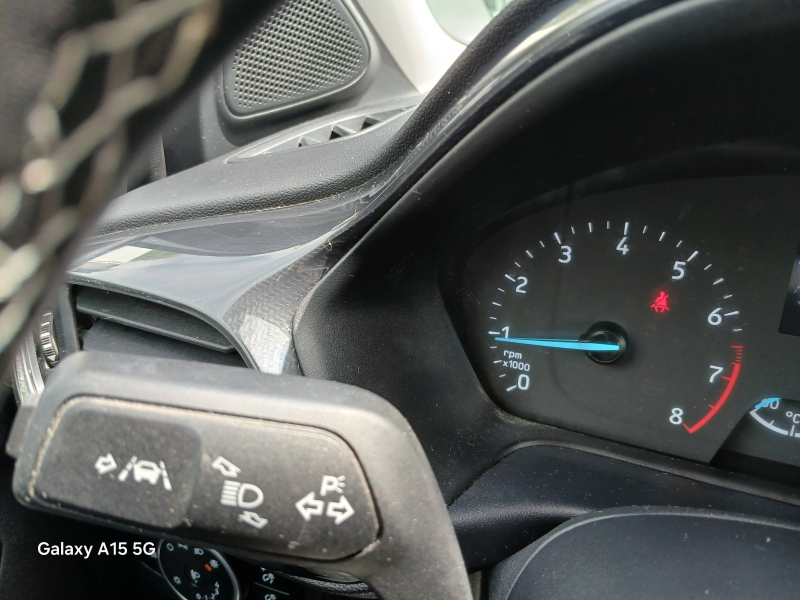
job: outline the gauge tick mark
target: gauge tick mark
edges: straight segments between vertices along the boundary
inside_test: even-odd
[[[717,285],[723,282],[724,280],[724,278],[720,278],[713,282],[713,285]]]
[[[528,257],[532,259],[533,257],[532,253],[530,251],[526,250],[525,253],[526,253]]]
[[[690,262],[693,259],[698,255],[698,251],[694,251],[690,257],[689,258],[688,257],[686,262]]]
[[[715,404],[711,405],[711,410],[699,421],[691,427],[684,423],[682,424],[691,435],[702,427],[720,410],[720,408],[724,405],[735,385],[741,367],[740,363],[741,351],[741,346],[732,346],[732,348],[737,349],[737,358],[732,367],[732,371],[730,377],[723,377],[727,382],[726,387],[722,394]]]
[[[664,230],[661,234],[661,235],[658,240],[659,242],[663,240],[666,234],[666,233]]]

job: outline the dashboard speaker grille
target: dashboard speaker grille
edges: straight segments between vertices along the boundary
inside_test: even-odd
[[[368,66],[369,52],[366,40],[352,17],[339,0],[288,0],[238,46],[225,65],[224,84],[226,102],[231,112],[238,116],[247,116],[288,106],[330,94],[351,86],[363,76]]]

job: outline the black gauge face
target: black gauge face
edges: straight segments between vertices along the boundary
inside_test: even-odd
[[[632,221],[599,221],[571,222],[554,231],[543,232],[513,255],[492,278],[495,289],[487,309],[485,342],[492,386],[499,397],[521,396],[532,406],[544,406],[555,396],[609,419],[627,419],[619,412],[618,398],[640,399],[635,409],[637,416],[663,435],[678,439],[699,432],[722,408],[735,389],[745,357],[742,333],[747,321],[738,304],[739,290],[729,281],[737,266],[726,263],[700,244],[676,234],[663,223]],[[552,306],[553,311],[537,311],[537,307]],[[695,341],[687,345],[687,334]]]
[[[472,299],[469,326],[473,354],[487,389],[502,406],[520,416],[702,460],[709,460],[746,408],[752,408],[751,390],[742,394],[740,384],[758,347],[752,348],[753,309],[752,258],[731,250],[736,240],[725,240],[724,232],[710,235],[702,230],[703,223],[688,224],[679,218],[686,202],[676,198],[674,209],[648,210],[644,204],[580,202],[539,212],[495,235],[476,252],[467,269],[465,285]],[[791,255],[796,238],[784,258],[785,274],[770,297],[774,307],[772,335],[777,335]]]
[[[793,465],[800,466],[800,402],[794,400],[774,397],[765,399],[757,403],[745,416],[725,444],[725,448],[739,453]]]
[[[784,437],[794,443],[795,438],[800,438],[800,402],[789,400],[783,400],[779,398],[768,398],[756,405],[749,415],[769,432]]]
[[[796,259],[794,263],[789,283],[789,288],[786,297],[783,314],[780,325],[780,332],[786,334],[800,336],[800,246],[798,246]]]

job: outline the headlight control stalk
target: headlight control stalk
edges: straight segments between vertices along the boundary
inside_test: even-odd
[[[467,577],[449,517],[426,457],[407,422],[387,403],[371,393],[349,386],[299,377],[271,376],[241,369],[136,357],[116,357],[85,352],[63,359],[34,409],[19,413],[12,439],[22,440],[14,476],[14,491],[19,501],[28,506],[165,537],[173,549],[210,545],[247,558],[276,557],[282,562],[307,567],[324,564],[363,580],[382,598],[412,597],[461,600],[470,596]],[[191,568],[204,581],[215,573]]]

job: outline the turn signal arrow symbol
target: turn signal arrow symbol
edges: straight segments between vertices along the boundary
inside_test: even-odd
[[[100,456],[97,460],[94,466],[100,476],[104,475],[116,469],[117,465],[113,457],[109,452],[104,456]]]
[[[328,503],[326,515],[329,517],[335,517],[335,525],[339,525],[353,515],[355,511],[345,497],[346,496],[342,496],[338,502],[330,502]]]
[[[211,464],[211,468],[218,470],[223,475],[227,477],[237,478],[242,469],[231,462],[222,456],[218,456]]]
[[[316,500],[314,491],[309,493],[295,504],[300,513],[306,521],[310,521],[311,516],[321,516],[323,513],[325,502],[320,500]]]

